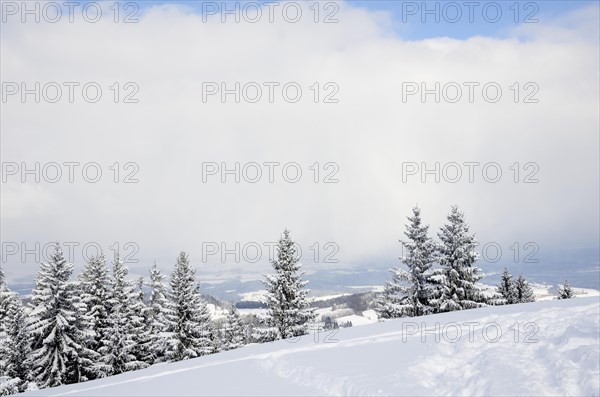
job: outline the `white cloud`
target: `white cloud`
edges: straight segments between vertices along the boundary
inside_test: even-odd
[[[137,241],[145,265],[155,258],[174,258],[179,249],[189,250],[195,263],[201,262],[201,242],[274,241],[286,226],[305,248],[316,242],[338,242],[341,263],[368,261],[386,256],[394,264],[406,217],[416,202],[422,207],[424,217],[435,232],[453,203],[461,206],[481,241],[500,241],[507,247],[513,241],[537,241],[541,247],[594,245],[598,243],[598,86],[598,39],[588,35],[590,22],[598,23],[597,7],[573,13],[569,17],[515,30],[514,39],[474,37],[467,40],[439,39],[404,41],[391,35],[389,16],[356,8],[350,3],[341,5],[338,24],[314,24],[307,18],[296,24],[280,23],[238,24],[207,23],[188,9],[173,5],[151,7],[137,24],[116,24],[106,19],[98,23],[4,24],[2,34],[2,81],[56,81],[99,82],[108,96],[111,82],[136,82],[140,88],[138,104],[113,104],[109,98],[98,103],[22,104],[10,99],[3,107],[1,161],[28,162],[98,162],[106,173],[101,183],[43,184],[44,202],[52,202],[51,212],[13,210],[12,204],[31,196],[13,176],[2,188],[2,241]],[[305,89],[301,103],[286,103],[278,97],[276,103],[202,103],[202,81],[297,82]],[[300,183],[231,183],[201,182],[202,161],[226,162],[298,162],[305,174]],[[498,82],[505,93],[500,103],[486,103],[479,94],[474,103],[402,103],[402,82]],[[420,183],[416,176],[402,184],[402,162],[499,162],[505,174],[498,184],[485,183],[478,173],[475,183]],[[339,104],[312,104],[308,87],[316,81],[339,84]],[[110,164],[139,163],[139,184],[112,184]],[[515,162],[539,164],[538,184],[514,184],[509,167]],[[339,163],[338,184],[312,183],[310,166],[314,163]],[[512,83],[535,82],[539,87],[538,104],[512,103]]]

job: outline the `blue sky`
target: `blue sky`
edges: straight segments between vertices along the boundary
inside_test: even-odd
[[[476,0],[442,1],[360,0],[345,0],[336,2],[325,0],[294,0],[294,2],[312,5],[318,2],[320,6],[320,17],[324,18],[327,14],[335,17],[336,13],[330,4],[344,2],[356,7],[372,11],[388,12],[391,17],[391,30],[404,40],[417,40],[430,38],[445,37],[456,39],[465,39],[475,36],[506,38],[514,35],[513,29],[520,25],[533,23],[540,24],[553,20],[574,10],[595,4],[600,4],[598,0],[548,0],[536,1],[512,0],[482,1]],[[238,0],[218,0],[134,1],[120,0],[123,7],[130,3],[136,4],[141,12],[153,6],[168,4],[179,4],[187,6],[195,12],[202,13],[205,7],[216,5],[221,9],[233,9],[237,6],[242,7],[246,4],[286,3],[282,0],[254,0],[250,1]],[[129,14],[132,9],[128,7],[122,14]],[[95,0],[83,0],[81,5]]]
[[[524,23],[538,23],[543,24],[545,20],[554,19],[570,11],[594,4],[599,4],[596,0],[580,1],[557,1],[553,0],[535,1],[517,1],[511,0],[489,1],[417,1],[377,0],[350,0],[346,3],[369,10],[389,12],[392,17],[393,31],[404,39],[414,40],[437,37],[448,37],[458,39],[464,39],[475,36],[504,37],[510,36],[512,28]],[[235,3],[242,4],[250,2],[238,1],[147,1],[138,3],[144,8],[154,5],[170,3],[179,4],[184,4],[199,12],[203,9],[203,3],[221,4],[226,3],[228,7],[234,8]],[[318,2],[324,7],[329,1],[322,0]],[[334,10],[330,8],[322,11],[323,15]],[[308,3],[315,3],[317,0],[303,0]],[[257,1],[251,3],[268,3],[265,1]],[[496,14],[498,9],[502,14]]]
[[[544,19],[553,19],[565,13],[598,2],[590,1],[512,1],[480,1],[472,2],[477,4],[472,6],[473,17],[470,21],[468,1],[445,1],[441,2],[431,1],[353,1],[352,4],[370,9],[387,11],[393,15],[394,23],[394,29],[402,37],[406,39],[418,39],[443,36],[459,39],[463,39],[474,36],[506,37],[511,29],[522,23],[544,23]],[[502,14],[496,14],[497,4]],[[461,15],[456,14],[458,4]],[[436,16],[440,18],[436,23]],[[436,4],[439,9],[435,11]]]

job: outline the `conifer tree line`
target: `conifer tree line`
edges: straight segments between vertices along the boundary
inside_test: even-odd
[[[481,269],[475,266],[477,259],[475,236],[470,233],[463,213],[454,205],[446,221],[437,234],[439,241],[434,241],[429,235],[429,226],[423,224],[420,209],[415,207],[406,227],[406,240],[401,242],[406,254],[400,259],[404,267],[395,267],[390,270],[392,276],[390,281],[386,282],[383,292],[376,303],[376,309],[380,317],[384,319],[411,316],[416,316],[495,305],[535,302],[533,290],[522,274],[515,281],[506,268],[496,291],[486,290],[484,286],[478,283],[483,276]],[[559,290],[558,299],[570,298],[574,295],[567,281]]]
[[[307,334],[309,325],[316,317],[314,308],[310,307],[306,285],[297,252],[289,231],[285,229],[277,245],[276,256],[272,261],[274,273],[263,276],[267,295],[268,311],[266,317],[257,319],[258,323],[247,324],[233,304],[228,306],[223,320],[214,321],[200,293],[193,266],[185,252],[179,254],[169,278],[155,264],[150,268],[148,281],[141,277],[134,281],[128,277],[128,268],[116,254],[110,266],[103,255],[90,258],[78,278],[72,278],[73,265],[67,262],[58,243],[49,261],[40,265],[30,302],[26,307],[19,295],[9,290],[0,268],[0,395],[87,381],[147,367],[154,364],[184,360],[238,348],[246,344],[292,338]],[[390,268],[392,275],[375,305],[380,318],[416,316],[474,308],[490,305],[523,303],[535,301],[532,288],[522,275],[515,280],[506,268],[496,291],[485,291],[479,281],[482,277],[481,270],[476,267],[475,238],[470,232],[463,213],[454,206],[438,234],[439,243],[428,236],[429,226],[423,224],[420,209],[415,207],[404,232],[408,240],[402,242],[407,254],[400,259],[405,268]],[[558,300],[572,298],[574,293],[566,280],[559,290]]]
[[[557,299],[569,299],[574,297],[574,293],[568,281],[569,280],[565,280],[562,286],[559,286]]]
[[[500,304],[510,304],[534,302],[535,300],[533,290],[522,274],[515,280],[506,267],[505,268],[502,274],[500,283],[497,288],[497,292],[500,294],[501,298]]]
[[[87,381],[147,367],[156,363],[180,361],[241,347],[249,342],[260,342],[299,336],[307,333],[308,324],[314,317],[313,309],[309,308],[307,294],[294,244],[286,230],[279,241],[276,257],[272,262],[276,274],[264,276],[269,293],[269,313],[253,337],[234,305],[229,305],[225,318],[218,322],[212,320],[206,303],[201,297],[194,270],[185,251],[180,253],[168,282],[156,263],[150,268],[148,283],[141,278],[134,282],[128,278],[128,269],[117,254],[109,267],[103,255],[91,258],[77,279],[72,279],[73,265],[67,262],[58,243],[48,263],[41,264],[31,296],[31,303],[26,308],[18,294],[11,292],[6,285],[4,275],[0,268],[0,396],[26,391]]]

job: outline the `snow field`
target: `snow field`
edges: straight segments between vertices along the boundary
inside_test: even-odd
[[[29,395],[125,396],[200,395],[360,395],[514,395],[518,396],[545,395],[600,395],[600,302],[597,296],[565,300],[490,307],[412,318],[397,319],[375,324],[341,329],[336,332],[316,332],[297,339],[249,346],[226,352],[170,364],[165,364],[94,381],[34,392]],[[457,328],[463,333],[457,339]]]

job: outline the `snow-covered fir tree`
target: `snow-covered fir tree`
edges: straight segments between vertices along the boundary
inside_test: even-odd
[[[0,332],[0,376],[5,377],[7,385],[0,390],[0,395],[17,393],[26,391],[30,389],[31,369],[31,363],[28,359],[31,351],[30,346],[30,339],[26,328],[27,324],[27,317],[25,313],[21,299],[17,294],[2,286],[0,281],[0,292],[6,312],[1,319]]]
[[[117,252],[113,264],[113,273],[111,297],[108,302],[110,306],[108,322],[111,331],[105,338],[99,351],[102,355],[103,368],[107,375],[117,374],[132,370],[144,368],[148,365],[138,360],[135,354],[137,341],[138,327],[143,326],[143,321],[135,312],[135,302],[138,298],[138,294],[133,289],[131,281],[127,280],[128,269],[120,259]]]
[[[515,303],[523,303],[534,302],[535,298],[532,287],[529,284],[525,279],[523,275],[521,274],[514,283],[515,297]]]
[[[170,310],[171,306],[167,298],[167,290],[164,284],[165,277],[155,263],[150,270],[150,294],[147,312],[146,312],[149,341],[148,354],[145,361],[151,364],[157,362],[161,362],[165,360],[166,352],[169,346],[168,340],[173,336],[169,331],[175,329],[174,314]]]
[[[569,299],[574,297],[574,295],[571,287],[568,281],[566,280],[565,280],[562,286],[559,286],[558,291],[558,299]]]
[[[100,354],[91,348],[95,342],[95,335],[92,324],[92,316],[88,314],[88,309],[81,296],[81,285],[79,281],[69,283],[68,287],[74,308],[74,314],[75,320],[74,324],[75,330],[75,336],[80,347],[77,357],[70,368],[69,379],[69,383],[74,383],[83,382],[98,377],[98,372],[97,363],[99,362]]]
[[[228,309],[228,313],[223,323],[221,341],[222,350],[231,350],[243,346],[245,343],[245,338],[246,332],[245,327],[237,309],[234,304],[231,304]]]
[[[11,301],[13,293],[9,289],[6,283],[5,276],[1,267],[0,270],[0,349],[1,349],[8,344],[7,339],[7,319],[9,308]],[[6,356],[1,350],[0,353],[0,371],[0,376],[3,372],[3,363]]]
[[[410,222],[406,227],[405,234],[409,241],[400,241],[407,253],[400,259],[408,270],[398,268],[390,269],[393,275],[392,281],[385,284],[382,304],[379,309],[380,317],[389,318],[407,316],[417,316],[432,313],[434,308],[430,305],[430,300],[434,294],[435,288],[429,279],[430,275],[430,270],[435,260],[435,245],[427,233],[429,226],[422,224],[420,209],[416,206],[413,210],[413,216],[407,218]]]
[[[19,389],[20,379],[15,378],[3,377],[1,382],[0,383],[0,396],[6,396],[20,393]]]
[[[6,376],[5,373],[6,357],[9,355],[5,352],[9,345],[7,335],[7,322],[8,306],[9,302],[8,297],[8,291],[5,287],[4,280],[4,273],[0,267],[0,376]],[[0,387],[0,393],[2,393],[2,389]],[[0,395],[5,395],[6,393]]]
[[[408,288],[408,283],[406,279],[406,272],[401,269],[395,267],[389,269],[392,276],[391,280],[385,282],[384,288],[381,296],[377,299],[375,307],[379,317],[386,319],[401,317],[406,314],[404,308],[410,305],[410,304],[406,291]]]
[[[145,284],[146,284],[143,276],[139,276],[136,282],[136,293],[139,301],[143,303],[145,303],[145,297],[144,288]]]
[[[448,223],[443,226],[438,234],[441,243],[438,248],[439,260],[442,270],[441,278],[438,274],[434,279],[441,284],[441,295],[432,302],[441,312],[474,308],[486,305],[483,292],[477,283],[482,277],[480,269],[474,266],[478,256],[475,250],[476,242],[474,236],[469,233],[469,228],[465,221],[463,213],[459,211],[457,207],[453,206],[451,211],[447,218]]]
[[[31,373],[31,369],[29,360],[27,360],[31,352],[30,340],[27,331],[27,319],[21,299],[15,294],[11,301],[7,318],[7,335],[10,342],[10,350],[6,367],[6,374],[12,378],[18,378],[22,381],[19,387],[19,391],[26,391],[28,385]]]
[[[28,319],[28,325],[27,329],[32,338],[32,352],[29,358],[29,362],[32,367],[32,379],[42,388],[62,385],[73,381],[70,377],[78,360],[78,352],[82,349],[78,342],[78,331],[75,326],[77,309],[74,304],[69,285],[69,278],[72,272],[72,265],[65,260],[60,247],[57,243],[55,250],[48,263],[42,263],[36,279],[36,285],[32,292],[32,310]]]
[[[87,313],[94,338],[90,344],[89,348],[95,352],[101,355],[101,350],[112,333],[111,326],[109,319],[111,296],[111,282],[104,255],[101,255],[90,258],[81,274],[79,282],[81,287],[82,301],[87,306]],[[106,376],[111,370],[101,361],[96,363],[93,374],[90,374],[90,379],[94,379]]]
[[[3,321],[8,311],[9,297],[10,299],[11,292],[8,288],[5,277],[5,274],[0,266],[0,329],[4,323]]]
[[[5,277],[3,270],[0,267],[0,377],[3,373],[3,369],[4,359],[7,355],[2,350],[7,344],[7,319],[9,308],[10,300],[12,293],[8,288],[6,284]]]
[[[309,323],[315,319],[314,309],[310,308],[307,296],[309,290],[305,289],[308,281],[302,281],[301,265],[288,230],[284,230],[283,235],[280,239],[277,246],[277,258],[271,262],[275,271],[275,275],[265,275],[263,282],[267,291],[267,301],[269,308],[267,316],[267,324],[273,329],[275,339],[285,339],[306,334],[308,330]]]
[[[132,299],[131,308],[135,321],[133,325],[133,333],[136,344],[133,353],[138,361],[142,361],[149,365],[153,363],[146,361],[148,358],[151,345],[151,339],[149,331],[149,313],[150,309],[146,303],[144,289],[145,282],[143,276],[138,277]]]
[[[515,283],[512,276],[509,272],[507,268],[505,268],[502,274],[500,283],[497,288],[497,292],[502,296],[503,303],[507,304],[511,304],[518,303],[517,292]]]
[[[277,339],[278,335],[276,329],[270,325],[269,319],[263,317],[259,317],[255,315],[251,315],[251,321],[247,323],[246,332],[246,340],[250,343],[264,343],[271,342]]]
[[[217,348],[214,338],[214,331],[209,312],[199,293],[199,287],[195,280],[195,272],[189,262],[187,254],[181,252],[177,260],[170,282],[171,290],[169,296],[169,322],[172,326],[169,330],[169,345],[165,356],[168,361],[177,361],[201,356],[215,352]]]

